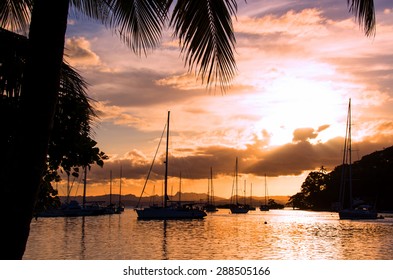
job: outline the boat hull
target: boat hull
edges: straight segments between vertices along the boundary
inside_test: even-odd
[[[353,220],[361,220],[372,219],[376,219],[379,217],[378,216],[377,212],[369,210],[357,209],[345,209],[340,211],[339,212],[339,217],[340,219]]]
[[[269,211],[269,206],[266,205],[262,205],[258,208],[260,208],[260,211]]]
[[[231,209],[230,210],[232,214],[244,214],[248,213],[249,209],[247,207],[237,206],[233,206],[229,208]]]
[[[190,209],[174,208],[170,208],[156,207],[158,208],[151,207],[153,208],[135,209],[139,220],[164,220],[195,219],[200,219],[204,218],[207,214],[203,211],[198,209]]]

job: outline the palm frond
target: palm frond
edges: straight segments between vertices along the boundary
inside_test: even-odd
[[[24,34],[27,34],[29,27],[31,12],[33,5],[33,0],[0,0],[0,27],[16,32],[20,32]]]
[[[140,55],[143,52],[146,56],[146,51],[157,47],[161,39],[161,34],[167,14],[167,8],[166,1],[160,0],[136,0],[132,1],[124,0],[113,0],[112,5],[111,14],[109,25],[115,27],[121,38],[134,52]]]
[[[146,56],[147,50],[156,48],[161,40],[161,34],[167,15],[168,6],[165,0],[79,0],[72,0],[73,7],[90,17],[99,20],[118,34],[123,42],[125,42],[136,54],[141,55],[143,52]]]
[[[27,53],[27,39],[26,37],[4,29],[0,27],[0,96],[3,95],[9,97],[19,98],[21,91],[21,87],[22,81],[25,62],[25,58]]]
[[[21,89],[23,80],[23,74],[25,70],[26,57],[28,52],[28,41],[27,37],[14,33],[4,29],[0,28],[0,96],[18,99],[21,93]],[[98,116],[91,105],[92,100],[87,96],[87,83],[77,71],[65,62],[63,62],[60,74],[60,80],[59,99],[67,97],[68,98],[78,100],[77,104],[84,104],[88,111],[90,119],[92,119]]]
[[[376,29],[376,21],[375,14],[374,1],[372,0],[347,0],[348,5],[349,7],[349,11],[353,13],[360,26],[362,26],[367,37],[368,36],[375,35]]]
[[[97,113],[93,105],[95,101],[88,96],[87,91],[88,84],[83,78],[75,69],[65,62],[63,62],[60,75],[61,75],[59,94],[58,107],[58,111],[63,111],[65,104],[70,104],[76,108],[77,108],[81,116],[75,118],[83,118],[86,127],[85,130],[90,132],[90,127],[98,117]],[[69,113],[72,112],[72,107]]]
[[[71,9],[70,10],[71,12],[75,12],[75,16],[85,16],[88,18],[92,19],[97,20],[104,23],[107,22],[110,12],[110,7],[108,1],[104,0],[70,0],[70,5]],[[79,14],[77,13],[80,12]]]
[[[218,85],[225,89],[231,82],[236,73],[236,65],[234,55],[235,44],[236,42],[234,34],[231,16],[237,11],[237,4],[235,0],[201,0],[197,1],[179,0],[175,6],[170,22],[170,25],[174,27],[174,36],[178,37],[182,52],[185,56],[185,62],[188,67],[190,72],[194,70],[199,78],[209,86],[214,85]]]

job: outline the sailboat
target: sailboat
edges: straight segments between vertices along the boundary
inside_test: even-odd
[[[165,165],[164,188],[164,197],[163,206],[153,206],[145,208],[136,208],[135,210],[137,214],[138,219],[143,220],[166,220],[173,219],[177,220],[182,219],[200,219],[204,218],[207,214],[202,210],[198,208],[191,204],[182,205],[178,203],[169,205],[169,198],[167,193],[168,189],[168,156],[169,134],[170,112],[169,110],[168,112],[166,128],[166,148]]]
[[[99,202],[90,202],[90,203],[86,201],[87,179],[87,166],[84,166],[84,179],[83,190],[82,205],[80,205],[77,201],[73,200],[71,200],[69,204],[64,206],[62,209],[63,216],[92,216],[103,215],[107,214],[106,209],[106,208],[100,205]]]
[[[269,207],[267,201],[268,201],[267,194],[267,184],[266,173],[265,176],[265,189],[264,204],[259,207],[260,209],[260,211],[269,211]]]
[[[203,209],[207,212],[217,212],[218,210],[214,203],[214,198],[213,181],[213,177],[212,166],[210,169],[210,177],[208,183],[208,184],[207,202]]]
[[[249,211],[254,211],[257,209],[255,208],[257,207],[253,206],[252,191],[252,184],[251,182],[250,191],[250,204],[248,206]]]
[[[121,200],[122,196],[122,166],[120,166],[120,170],[119,187],[119,191],[118,204],[116,208],[116,213],[119,214],[125,211],[125,207]]]
[[[114,203],[112,203],[112,170],[110,170],[110,190],[109,199],[109,203],[106,207],[106,213],[109,214],[115,214],[116,212],[116,207]]]
[[[84,170],[82,206],[77,200],[70,200],[69,198],[71,190],[69,183],[69,179],[68,177],[67,190],[67,198],[66,202],[62,204],[59,208],[51,208],[44,211],[40,213],[37,213],[36,217],[68,217],[91,216],[95,216],[109,214],[113,214],[112,211],[108,210],[109,208],[102,206],[101,202],[97,201],[93,202],[86,202],[87,177],[87,166],[84,166],[83,170]]]
[[[354,204],[352,188],[353,188],[352,179],[352,159],[351,152],[352,154],[351,137],[351,99],[349,99],[348,111],[346,129],[346,135],[344,143],[344,149],[342,169],[342,175],[340,189],[340,203],[339,218],[342,219],[358,220],[365,219],[377,219],[378,217],[377,212],[369,205],[356,205]],[[344,199],[346,188],[346,184],[348,181],[349,197],[349,201],[348,208],[344,208]]]
[[[109,201],[109,205],[107,205],[106,210],[107,214],[120,214],[124,211],[124,207],[121,202],[121,169],[120,172],[120,187],[119,200],[118,205],[112,202],[112,170],[110,170],[110,190]]]
[[[248,213],[249,209],[249,207],[248,206],[244,204],[240,204],[238,201],[238,159],[236,156],[235,178],[235,185],[236,183],[235,190],[235,203],[230,205],[230,210],[232,214],[244,214]]]

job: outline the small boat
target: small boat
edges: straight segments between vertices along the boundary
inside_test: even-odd
[[[358,220],[369,219],[377,219],[378,215],[377,211],[372,206],[363,204],[356,205],[352,196],[352,191],[353,187],[352,180],[352,161],[351,132],[351,99],[349,99],[348,111],[346,129],[346,134],[344,144],[344,151],[342,169],[342,175],[340,187],[340,203],[339,218],[342,219]],[[348,192],[349,200],[347,208],[344,208],[344,199],[346,187],[348,181]]]
[[[250,193],[250,204],[248,205],[249,211],[254,211],[257,209],[255,208],[257,207],[253,206],[252,193],[252,184],[251,182]]]
[[[120,214],[123,212],[124,212],[125,208],[124,204],[123,204],[121,199],[122,197],[122,166],[120,166],[120,170],[119,187],[119,191],[118,204],[117,204],[115,209],[115,213]]]
[[[204,211],[212,213],[213,212],[217,212],[218,210],[214,203],[214,196],[213,181],[213,177],[212,166],[210,169],[210,177],[208,183],[208,184],[207,203],[203,206]]]
[[[68,217],[89,216],[95,216],[108,214],[107,211],[106,207],[104,207],[98,203],[97,202],[85,203],[81,205],[76,201],[75,200],[71,200],[68,204],[63,206],[62,210],[63,216]]]
[[[267,184],[266,173],[265,175],[265,189],[264,204],[260,205],[259,209],[261,210],[259,211],[269,211],[269,208],[267,194]]]
[[[95,216],[102,215],[111,214],[107,207],[103,206],[101,201],[95,201],[87,202],[86,199],[87,170],[86,165],[84,168],[84,177],[83,181],[84,181],[83,191],[82,204],[75,200],[69,200],[69,191],[70,193],[69,185],[67,185],[67,201],[61,205],[57,208],[49,209],[43,212],[37,214],[37,217],[68,217],[91,216]]]
[[[230,207],[229,207],[232,214],[245,214],[249,212],[249,206],[245,204],[240,204],[238,201],[238,159],[236,156],[235,175],[235,203],[231,204]]]
[[[207,214],[197,206],[191,203],[181,205],[181,202],[169,204],[169,200],[167,192],[168,188],[168,156],[169,134],[169,129],[170,113],[168,110],[168,114],[166,126],[166,150],[165,165],[164,188],[164,201],[163,206],[154,206],[143,208],[139,208],[139,204],[135,209],[137,216],[138,220],[169,220],[192,219],[200,219],[204,218]]]

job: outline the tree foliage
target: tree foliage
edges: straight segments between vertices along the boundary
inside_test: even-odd
[[[393,146],[383,150],[375,152],[365,156],[360,160],[352,163],[353,191],[353,198],[359,203],[364,203],[376,206],[378,210],[393,210],[393,206],[392,202],[393,196]],[[335,210],[339,197],[342,174],[346,168],[342,165],[336,167],[329,173],[322,171],[318,171],[310,172],[301,187],[301,191],[290,197],[289,204],[295,208],[303,209],[324,210]],[[344,204],[349,195],[348,191],[344,193]]]
[[[97,115],[92,105],[93,101],[86,96],[87,84],[79,74],[64,62],[61,71],[61,81],[58,101],[48,153],[47,168],[42,178],[36,206],[36,211],[42,210],[49,205],[54,206],[58,204],[57,191],[53,188],[52,183],[60,181],[59,170],[64,171],[66,175],[79,176],[79,168],[93,164],[103,166],[106,155],[96,146],[97,142],[91,138],[91,127]],[[26,37],[5,30],[0,28],[0,65],[0,89],[1,95],[0,110],[2,132],[0,139],[0,143],[5,150],[12,150],[15,126],[20,107],[21,82],[23,77],[28,42]]]

